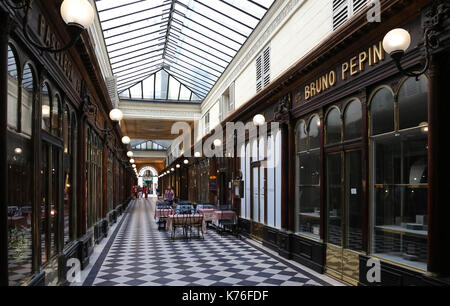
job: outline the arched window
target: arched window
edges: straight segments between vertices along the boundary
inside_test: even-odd
[[[340,110],[335,107],[333,107],[329,112],[327,116],[326,123],[326,144],[330,144],[337,143],[341,142],[342,126]]]
[[[384,87],[379,89],[372,98],[370,105],[371,131],[371,135],[377,135],[390,132],[394,130],[394,96],[392,92],[388,88]]]
[[[22,110],[21,117],[21,129],[22,133],[31,136],[32,134],[33,120],[32,116],[33,110],[33,106],[35,90],[35,76],[34,72],[29,64],[26,64],[23,72],[22,83],[22,89],[21,112]]]
[[[427,82],[426,77],[421,77],[418,81],[414,78],[407,79],[400,87],[398,94],[398,101],[394,101],[394,97],[390,90],[383,88],[374,95],[371,102],[372,133],[371,142],[371,170],[371,196],[372,222],[372,247],[371,252],[381,257],[420,269],[426,270],[427,254],[427,220],[428,210],[427,206],[428,188],[427,163],[428,165]]]
[[[18,74],[18,68],[16,58],[16,54],[12,47],[8,44],[8,102],[7,109],[8,107],[7,119],[8,127],[13,130],[18,131],[18,97],[19,93]]]
[[[307,150],[307,134],[305,121],[302,120],[298,125],[297,130],[297,142],[298,140],[297,147],[297,151],[301,152]]]
[[[18,98],[21,90],[19,86],[20,82],[18,71],[20,65],[13,46],[8,45],[8,79],[7,122],[8,126],[7,135],[7,172],[8,190],[7,203],[3,204],[7,207],[7,232],[5,236],[8,240],[8,272],[9,286],[20,286],[32,273],[32,245],[33,207],[33,172],[33,155],[32,122],[31,116],[33,105],[34,84],[35,80],[30,66],[26,65],[23,75],[28,78],[22,82],[28,87],[21,92],[25,98],[23,102],[26,106],[21,118],[27,120],[21,125],[19,114],[20,107]]]
[[[320,117],[316,115],[311,119],[308,130],[309,134],[309,148],[310,150],[318,148],[320,148],[320,127],[321,123],[320,121]]]
[[[61,136],[62,122],[62,117],[61,113],[62,109],[61,104],[61,100],[59,95],[54,95],[56,96],[52,99],[51,114],[51,131],[53,135],[59,137]]]
[[[297,184],[296,195],[296,210],[297,214],[296,221],[296,232],[317,238],[320,236],[320,116],[314,115],[310,121],[308,131],[304,129],[305,125],[303,119],[297,126],[296,135],[297,133],[297,142],[296,179]]]
[[[44,82],[41,88],[41,95],[42,115],[42,129],[50,133],[51,131],[51,97],[49,92],[49,88],[48,84]]]
[[[427,125],[428,119],[428,105],[423,101],[427,101],[428,87],[428,79],[422,75],[417,81],[416,78],[408,78],[401,86],[398,96],[399,118],[399,130],[420,126]]]
[[[362,106],[359,100],[353,100],[346,106],[344,114],[344,140],[348,140],[360,138],[362,137]]]

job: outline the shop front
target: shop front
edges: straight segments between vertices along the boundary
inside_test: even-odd
[[[0,255],[1,284],[13,286],[26,285],[57,285],[66,283],[67,259],[78,258],[85,267],[95,241],[99,241],[107,234],[106,217],[113,209],[114,203],[124,203],[129,196],[123,192],[113,200],[112,179],[106,180],[106,173],[114,171],[113,160],[116,159],[116,169],[121,169],[122,186],[131,184],[130,173],[124,172],[125,168],[118,155],[112,151],[114,138],[120,139],[120,132],[115,130],[108,138],[101,130],[113,126],[107,115],[109,111],[105,105],[109,98],[104,85],[96,84],[93,75],[99,80],[100,72],[91,66],[90,56],[94,54],[91,46],[80,43],[77,47],[77,52],[66,51],[54,53],[42,52],[31,43],[22,30],[22,16],[20,10],[15,10],[4,2],[0,4],[1,26],[0,41],[1,101],[3,118],[0,130],[2,138],[1,159],[2,201],[1,222],[1,249],[5,251]],[[67,35],[62,22],[48,22],[48,20],[61,20],[52,17],[55,12],[51,10],[41,11],[42,1],[32,1],[28,17],[29,35],[34,42],[48,47],[61,46]],[[83,98],[84,93],[84,87],[100,111],[94,119]],[[84,33],[83,39],[89,41],[88,35]]]

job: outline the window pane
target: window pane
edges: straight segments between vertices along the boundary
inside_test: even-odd
[[[60,120],[60,100],[58,96],[56,96],[53,98],[51,111],[52,112],[51,116],[52,124],[52,134],[59,137],[60,135],[60,125],[61,127]]]
[[[32,134],[32,128],[33,124],[32,118],[34,91],[34,75],[30,65],[27,64],[24,69],[23,75],[22,94],[22,99],[21,103],[22,107],[21,123],[22,129],[22,133],[31,136]]]
[[[423,75],[417,81],[416,78],[411,78],[407,79],[400,89],[398,98],[399,110],[399,129],[404,129],[414,127],[425,124],[426,125],[428,121],[428,80]]]
[[[319,116],[314,116],[314,117],[311,121],[309,127],[310,147],[310,149],[319,148],[320,146],[320,120]]]
[[[45,131],[50,132],[51,130],[51,120],[50,122],[51,114],[50,99],[48,86],[44,83],[41,89],[41,94],[42,114],[42,127]]]
[[[154,92],[155,82],[154,84],[155,79],[155,75],[150,76],[150,77],[143,81],[143,98],[146,99],[154,99]]]
[[[8,44],[8,106],[7,104],[8,109],[7,116],[8,116],[7,120],[8,126],[17,131],[18,123],[18,93],[19,93],[18,89],[17,68],[15,54],[12,50]]]
[[[327,196],[328,218],[328,242],[335,245],[340,246],[342,245],[342,194],[341,171],[341,153],[331,154],[327,156]]]
[[[7,207],[8,215],[7,219],[8,261],[9,285],[14,286],[20,285],[31,275],[32,269],[32,242],[33,198],[33,160],[33,141],[30,137],[8,131],[7,134],[7,170],[8,192]]]
[[[362,105],[358,100],[354,100],[348,104],[345,110],[344,119],[345,124],[344,129],[344,139],[349,140],[363,137],[362,136]]]
[[[327,117],[326,126],[326,144],[331,144],[341,142],[341,128],[342,126],[340,112],[338,109],[334,108],[328,113]]]
[[[394,98],[392,92],[386,88],[381,88],[383,89],[378,90],[372,99],[370,108],[371,124],[371,131],[372,135],[382,134],[389,132],[394,131]]]
[[[373,144],[373,155],[376,172],[373,190],[374,223],[372,252],[388,259],[426,270],[427,248],[427,233],[428,229],[427,220],[428,211],[427,206],[428,183],[427,170],[428,155],[427,148],[427,134],[420,129],[401,133],[399,137],[391,136],[374,139]]]
[[[134,86],[130,89],[131,97],[133,99],[142,99],[142,83],[138,83],[138,84]]]
[[[191,97],[191,91],[184,86],[182,85],[181,84],[180,100],[183,101],[189,101]]]
[[[169,80],[169,92],[168,99],[171,100],[178,100],[178,98],[180,90],[180,83],[172,77],[170,77]]]
[[[297,214],[298,218],[296,221],[298,232],[308,234],[318,238],[320,234],[320,154],[320,150],[315,150],[308,153],[303,153],[298,156],[297,167],[297,183],[298,187],[297,198]]]
[[[302,152],[307,150],[307,140],[306,125],[304,121],[301,121],[297,128],[298,146],[297,150],[299,151],[297,152]]]

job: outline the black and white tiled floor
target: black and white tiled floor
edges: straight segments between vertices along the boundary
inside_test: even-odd
[[[158,231],[153,215],[155,206],[155,200],[140,199],[131,203],[128,211],[120,225],[107,243],[82,284],[86,286],[226,286],[320,286],[343,285],[327,276],[318,274],[297,264],[280,258],[256,243],[238,239],[232,236],[220,236],[212,230],[208,230],[204,240],[174,241],[170,240],[170,234],[164,231]]]

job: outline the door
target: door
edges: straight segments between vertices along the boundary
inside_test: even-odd
[[[356,283],[359,277],[359,253],[362,249],[362,171],[361,150],[351,150],[353,151],[335,152],[327,154],[326,165],[326,193],[327,215],[327,245],[326,268],[327,273],[352,283]]]

